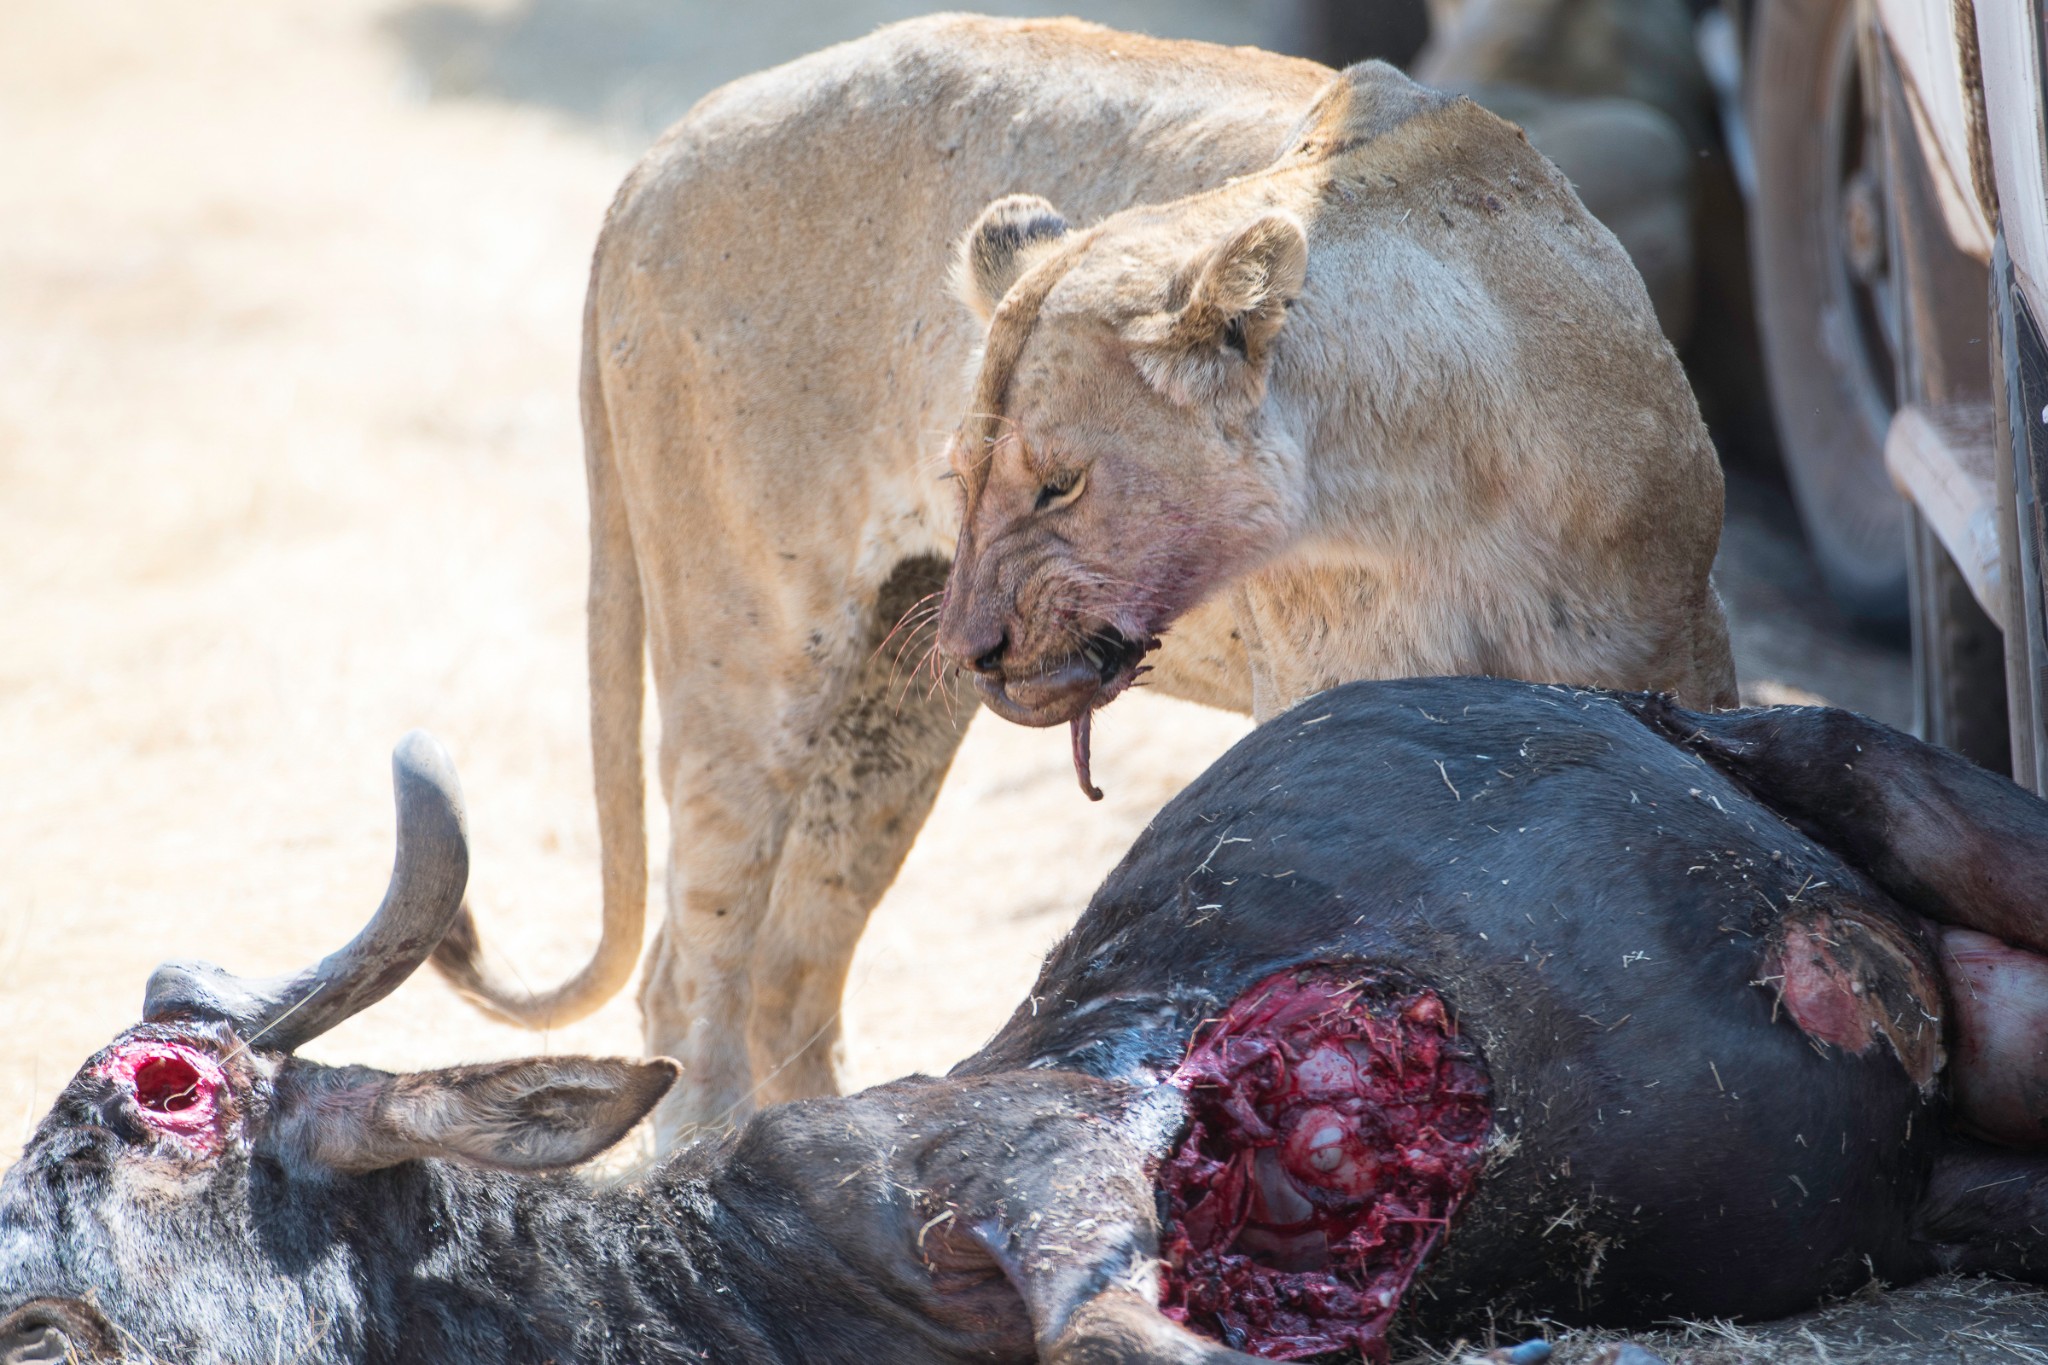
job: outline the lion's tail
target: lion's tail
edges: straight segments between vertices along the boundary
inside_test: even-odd
[[[614,463],[611,432],[600,373],[596,323],[598,271],[605,249],[601,241],[592,268],[584,316],[580,389],[591,516],[588,639],[592,737],[603,881],[601,938],[591,959],[573,978],[550,990],[532,991],[486,966],[473,914],[467,903],[432,955],[433,963],[461,994],[489,1014],[535,1030],[563,1025],[593,1013],[625,985],[637,964],[643,940],[648,872],[642,740],[644,611],[640,581],[622,489]]]

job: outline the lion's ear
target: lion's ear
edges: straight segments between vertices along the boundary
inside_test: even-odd
[[[1066,235],[1069,225],[1052,204],[1037,195],[1015,194],[997,199],[984,209],[958,246],[954,288],[961,299],[986,324],[1007,291],[1049,245]]]
[[[1172,401],[1183,405],[1234,398],[1253,405],[1262,397],[1273,346],[1306,275],[1308,249],[1305,232],[1293,217],[1275,212],[1229,234],[1194,265],[1194,283],[1181,309],[1140,318],[1126,329],[1138,366],[1152,384]]]

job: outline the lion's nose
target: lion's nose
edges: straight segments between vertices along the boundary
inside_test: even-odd
[[[1003,658],[1008,647],[1007,631],[997,636],[994,644],[972,655],[968,664],[974,671],[985,676],[995,676],[1001,674]]]
[[[972,627],[944,632],[940,642],[942,652],[973,672],[986,676],[996,676],[1001,673],[1003,659],[1010,643],[1006,627],[996,624],[978,629]]]

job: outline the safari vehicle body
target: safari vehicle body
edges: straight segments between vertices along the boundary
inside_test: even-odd
[[[1749,198],[1758,314],[1787,470],[1812,544],[1838,600],[1866,621],[1906,612],[1913,638],[1919,731],[2040,791],[2048,788],[2048,626],[2042,584],[2048,465],[2048,183],[2044,183],[2044,0],[1727,0],[1702,26],[1702,52],[1717,79],[1737,171]]]

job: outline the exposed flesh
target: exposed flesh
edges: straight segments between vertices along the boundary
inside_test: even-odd
[[[1387,1328],[1406,1288],[1477,1178],[1491,1121],[1489,1078],[1472,1048],[1460,1039],[1435,993],[1394,983],[1364,967],[1325,964],[1289,970],[1260,982],[1199,1035],[1172,1081],[1189,1093],[1190,1130],[1159,1173],[1169,1212],[1163,1239],[1162,1309],[1171,1317],[1250,1354],[1283,1361],[1347,1348],[1384,1362]]]

